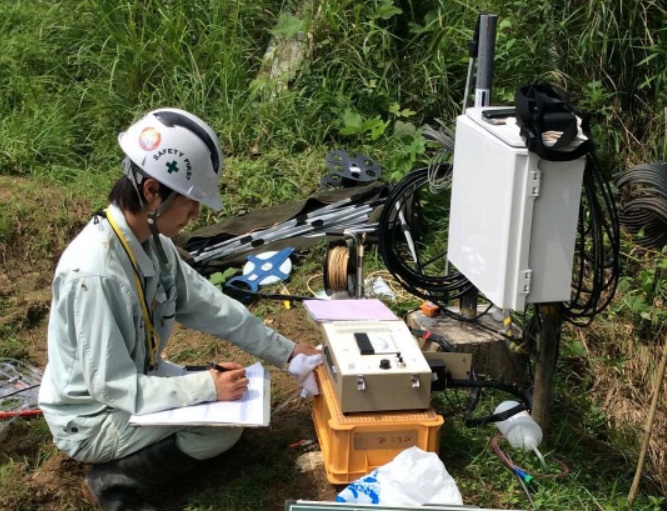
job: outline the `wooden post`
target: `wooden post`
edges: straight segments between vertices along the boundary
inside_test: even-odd
[[[663,351],[654,381],[652,401],[645,429],[645,435],[641,449],[640,456],[628,499],[629,506],[632,507],[637,494],[646,455],[649,446],[653,425],[654,419],[659,397],[663,384],[663,380],[667,364],[667,334],[664,341]]]
[[[540,332],[537,363],[535,374],[532,415],[534,419],[541,427],[545,435],[549,428],[549,421],[552,396],[553,378],[555,371],[558,354],[558,347],[562,323],[561,316],[561,304],[557,303],[537,304],[535,313],[542,315],[542,327]]]

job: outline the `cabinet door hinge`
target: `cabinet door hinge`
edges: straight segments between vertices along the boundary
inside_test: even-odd
[[[541,180],[541,176],[542,172],[538,170],[532,170],[528,172],[528,176],[527,197],[538,197],[540,194]]]
[[[525,295],[529,294],[531,290],[532,276],[532,270],[528,269],[529,270],[520,271],[519,276],[519,294]]]

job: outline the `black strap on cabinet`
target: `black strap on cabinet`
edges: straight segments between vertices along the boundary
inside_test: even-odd
[[[583,116],[552,87],[548,85],[535,84],[526,86],[517,90],[515,95],[516,111],[516,119],[527,148],[544,160],[561,162],[574,160],[594,151],[594,145],[590,135],[587,117]],[[577,147],[568,151],[563,149],[576,139],[578,132],[578,117],[582,118],[582,131],[587,136],[587,140],[581,142]],[[554,131],[563,133],[551,147],[544,144],[543,134],[549,131]]]
[[[528,410],[524,404],[519,404],[507,410],[487,416],[478,418],[473,418],[467,413],[465,420],[465,425],[471,427],[485,425],[491,423],[501,422],[523,411]]]

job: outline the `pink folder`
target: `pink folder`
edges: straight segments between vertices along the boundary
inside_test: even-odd
[[[347,320],[352,321],[375,320],[396,320],[400,319],[379,299],[372,299],[319,300],[306,300],[303,302],[304,306],[314,320],[319,321],[343,321]]]

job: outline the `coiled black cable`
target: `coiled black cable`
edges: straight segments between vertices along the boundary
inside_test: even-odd
[[[412,231],[408,224],[401,221],[398,210],[404,210],[405,206],[411,203],[416,193],[429,182],[429,169],[425,167],[412,171],[393,187],[386,200],[378,225],[378,249],[388,270],[396,281],[405,289],[416,296],[440,304],[446,304],[449,300],[457,298],[470,289],[472,284],[459,272],[444,275],[440,274],[428,274],[429,266],[446,258],[446,253],[439,254],[426,261],[421,261],[419,252],[415,251],[413,265],[407,263],[406,252],[407,239],[412,237]],[[451,164],[442,163],[439,172],[445,175],[451,173]]]
[[[626,199],[619,215],[621,222],[632,235],[637,237],[637,242],[644,247],[659,249],[667,245],[667,162],[656,162],[649,164],[641,164],[620,173],[616,176],[616,181]]]
[[[619,218],[611,185],[599,168],[594,154],[588,154],[583,180],[583,191],[580,210],[573,268],[572,297],[562,308],[563,319],[581,327],[590,324],[593,318],[607,307],[613,298],[617,287],[620,271],[620,237]]]

